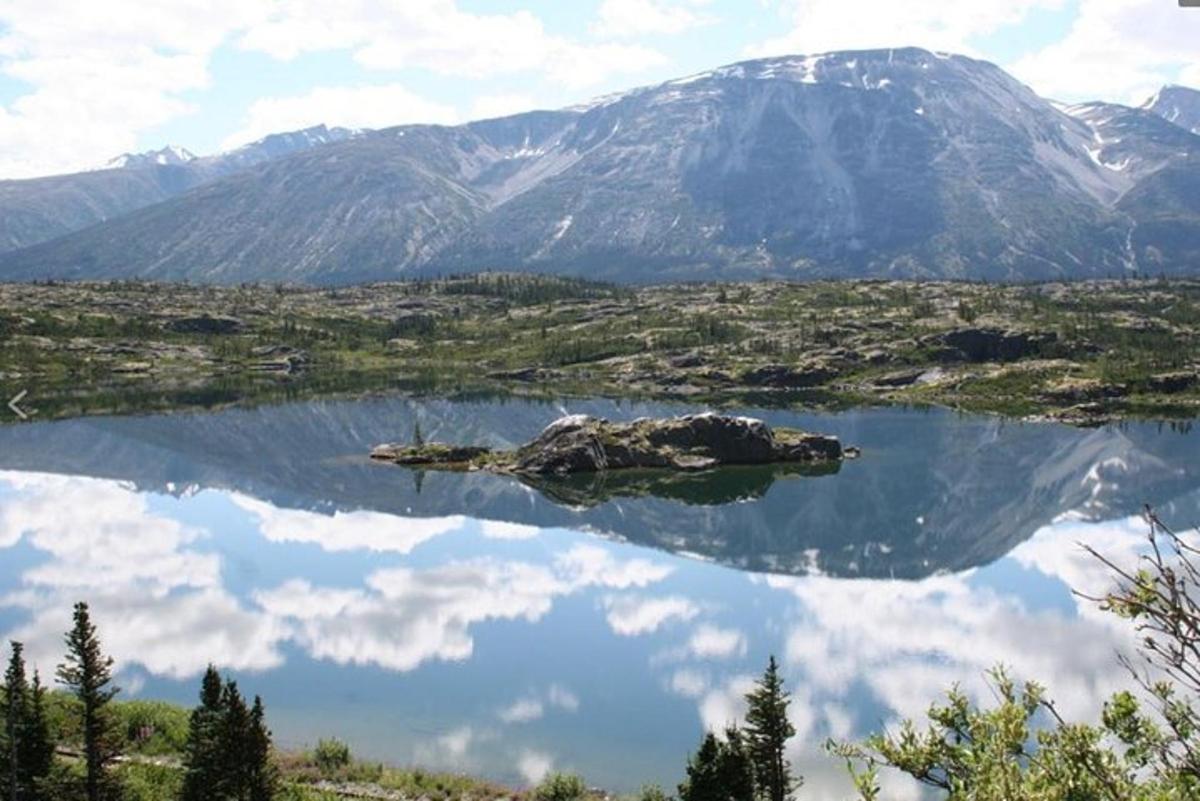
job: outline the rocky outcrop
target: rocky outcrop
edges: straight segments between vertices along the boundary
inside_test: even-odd
[[[201,334],[213,334],[222,335],[238,333],[244,329],[243,321],[230,317],[201,315],[176,318],[167,322],[165,328],[176,333]]]
[[[836,377],[837,373],[824,365],[808,365],[796,367],[775,364],[750,369],[742,374],[742,383],[746,385],[786,389],[803,389],[817,387]]]
[[[1059,337],[1053,332],[1010,331],[994,328],[965,328],[926,338],[924,343],[933,347],[941,346],[946,361],[965,361],[974,363],[989,362],[1008,362],[1039,355],[1048,347],[1056,343]]]
[[[655,468],[689,471],[704,470],[726,465],[838,462],[848,455],[837,438],[789,429],[775,429],[756,419],[708,413],[663,419],[641,419],[623,424],[585,415],[565,416],[546,427],[536,438],[512,452],[440,444],[379,446],[372,453],[372,458],[406,465],[468,470],[482,469],[532,475],[560,475],[635,468]]]

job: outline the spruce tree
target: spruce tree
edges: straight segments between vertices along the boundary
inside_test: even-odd
[[[771,656],[766,671],[753,690],[745,696],[748,706],[745,735],[749,753],[753,765],[759,799],[766,801],[788,801],[797,785],[785,756],[786,743],[796,733],[787,716],[789,695],[784,688],[775,657]]]
[[[271,733],[266,727],[265,712],[261,698],[256,695],[250,713],[244,749],[248,765],[248,801],[269,801],[274,797],[278,784],[276,770],[271,758]]]
[[[721,746],[713,732],[708,732],[703,739],[696,753],[688,762],[685,781],[678,788],[681,801],[723,801],[724,795],[722,791],[720,770],[721,764]]]
[[[4,741],[6,783],[5,794],[9,801],[21,801],[25,797],[28,771],[22,760],[27,723],[28,686],[26,678],[22,644],[14,641],[11,645],[11,656],[5,675],[3,706],[5,721]]]
[[[30,686],[25,732],[20,753],[20,761],[28,777],[28,798],[34,801],[48,796],[43,784],[49,777],[53,766],[55,751],[55,743],[47,713],[45,697],[46,690],[41,681],[39,673],[35,670],[32,682]]]
[[[222,686],[221,679],[215,668],[211,664],[206,671],[202,681],[199,705],[192,711],[189,722],[189,729],[184,756],[184,777],[181,795],[182,801],[213,801],[222,797],[223,780],[222,763],[224,756],[222,734],[223,719]]]
[[[69,689],[79,700],[86,772],[85,785],[85,801],[103,801],[111,792],[106,769],[117,755],[108,705],[119,690],[112,686],[112,659],[104,654],[94,625],[91,621],[87,604],[82,602],[75,605],[73,628],[66,635],[67,652],[64,663],[59,665],[57,671],[58,681]]]
[[[724,793],[724,798],[730,801],[755,801],[756,788],[753,764],[743,733],[737,726],[731,726],[726,728],[725,741],[721,745],[721,752],[718,769],[720,780]]]
[[[220,728],[221,771],[223,776],[223,797],[237,801],[249,801],[248,789],[250,772],[246,747],[249,724],[249,712],[235,681],[229,681],[225,684],[221,699],[222,717]]]

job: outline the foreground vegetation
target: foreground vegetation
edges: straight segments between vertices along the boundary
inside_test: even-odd
[[[41,417],[227,404],[400,387],[444,391],[465,388],[528,393],[576,393],[695,399],[710,403],[913,403],[1089,423],[1134,416],[1188,417],[1200,410],[1200,282],[1148,280],[1017,286],[964,283],[840,282],[620,287],[549,277],[490,275],[323,290],[251,286],[228,288],[139,283],[0,285],[0,391],[26,389]]]
[[[1148,508],[1149,550],[1136,569],[1105,562],[1119,582],[1112,593],[1094,600],[1109,612],[1131,621],[1139,633],[1141,662],[1126,661],[1132,686],[1107,700],[1093,725],[1062,719],[1045,689],[1033,682],[1019,685],[1000,667],[993,674],[994,703],[982,708],[956,688],[930,707],[926,723],[911,721],[861,742],[829,742],[830,755],[845,760],[861,801],[882,800],[881,770],[902,771],[950,801],[1192,801],[1200,797],[1200,552],[1195,541],[1173,533]],[[440,776],[355,761],[343,742],[324,739],[308,754],[282,754],[273,749],[261,698],[248,705],[236,687],[210,667],[201,683],[200,704],[190,713],[161,702],[117,702],[110,667],[85,604],[77,604],[65,656],[55,675],[66,692],[48,692],[37,675],[27,679],[21,645],[13,642],[0,705],[0,768],[4,797],[16,801],[327,801],[343,797],[382,799],[582,801],[603,796],[574,775],[552,774],[531,791],[518,792],[461,776]],[[747,698],[745,723],[705,734],[677,790],[679,801],[789,801],[804,794],[786,758],[787,744],[796,732],[788,718],[789,695],[773,658]],[[644,787],[635,801],[669,801],[664,789]]]

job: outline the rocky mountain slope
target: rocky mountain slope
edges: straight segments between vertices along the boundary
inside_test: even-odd
[[[38,244],[162,201],[198,186],[266,161],[305,149],[349,138],[354,132],[322,125],[301,131],[276,134],[229,152],[207,157],[197,157],[182,148],[172,147],[141,153],[127,153],[115,158],[103,169],[74,174],[19,180],[0,181],[0,253]]]
[[[517,269],[636,281],[709,278],[879,276],[1002,280],[1188,272],[1200,256],[1200,138],[1149,110],[1109,106],[1059,109],[989,63],[910,48],[757,60],[609,97],[587,107],[525,114],[455,127],[411,126],[380,131],[268,161],[108,223],[0,258],[0,275],[9,279],[145,277],[213,282],[288,281],[329,284],[478,269]]]
[[[1164,88],[1142,107],[1160,116],[1168,121],[1193,133],[1200,134],[1200,91],[1182,86],[1169,86]]]

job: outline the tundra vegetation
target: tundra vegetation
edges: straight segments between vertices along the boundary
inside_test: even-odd
[[[1200,408],[1200,282],[1193,280],[1123,280],[1024,285],[874,281],[617,286],[556,277],[485,274],[434,280],[324,289],[271,286],[213,287],[132,282],[0,284],[0,390],[26,391],[40,418],[277,400],[398,388],[416,391],[610,395],[686,400],[717,406],[741,403],[796,405],[881,403],[934,404],[970,411],[1048,417],[1086,425],[1129,417],[1192,417]]]
[[[885,771],[905,773],[948,801],[1188,801],[1200,797],[1200,557],[1196,537],[1176,534],[1147,509],[1149,546],[1135,567],[1104,561],[1116,579],[1111,593],[1090,600],[1132,624],[1139,636],[1139,656],[1122,659],[1130,674],[1130,687],[1105,701],[1092,722],[1068,721],[1059,714],[1047,690],[1031,680],[1020,684],[1001,666],[992,673],[993,701],[981,706],[957,687],[930,707],[926,722],[909,721],[859,742],[827,742],[831,757],[844,759],[861,801],[884,799],[882,781]],[[573,774],[552,774],[531,790],[517,791],[468,777],[397,769],[355,759],[344,742],[326,738],[309,752],[285,753],[273,747],[261,698],[248,703],[235,684],[210,667],[202,679],[198,706],[190,712],[161,702],[117,700],[111,668],[86,604],[80,603],[66,639],[67,655],[56,673],[63,690],[47,691],[36,671],[29,678],[21,643],[12,643],[0,705],[0,766],[4,796],[12,801],[91,801],[330,801],[345,797],[378,799],[579,801],[607,797]],[[745,721],[704,735],[677,789],[678,801],[803,801],[805,789],[787,761],[788,743],[796,732],[788,718],[789,695],[774,657],[746,698]],[[646,786],[633,797],[637,801],[668,801],[662,787]]]

